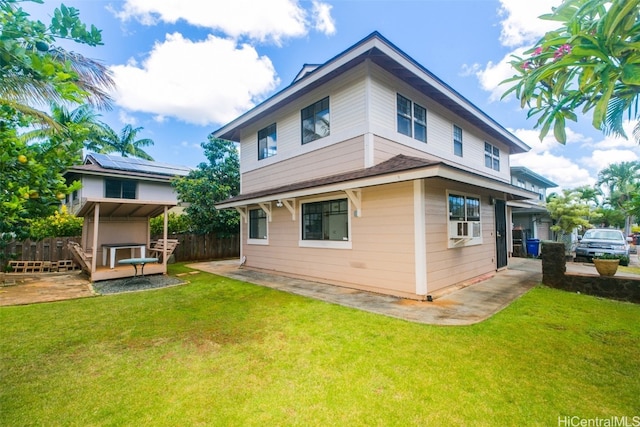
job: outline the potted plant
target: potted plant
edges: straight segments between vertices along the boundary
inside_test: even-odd
[[[628,264],[628,258],[623,255],[606,254],[594,256],[593,261],[597,271],[602,276],[614,276],[620,264]]]

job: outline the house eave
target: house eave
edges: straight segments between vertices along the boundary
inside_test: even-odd
[[[215,205],[216,209],[227,209],[280,200],[301,198],[321,194],[331,193],[395,183],[420,179],[441,178],[472,185],[477,187],[484,188],[501,193],[511,200],[518,200],[530,199],[537,196],[537,194],[512,185],[508,183],[465,171],[461,169],[443,163],[439,163],[423,168],[386,174],[378,176],[355,179],[327,185],[322,185],[296,190],[280,192],[276,190],[272,192],[255,197],[247,197],[236,201],[229,199],[228,203],[224,201]]]
[[[333,58],[255,107],[212,133],[213,137],[239,142],[241,129],[259,120],[264,116],[314,89],[366,60],[370,60],[431,98],[487,133],[510,147],[510,154],[529,152],[530,147],[449,86],[426,69],[378,33],[374,32],[360,42]]]

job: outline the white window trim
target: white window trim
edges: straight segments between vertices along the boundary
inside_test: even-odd
[[[298,209],[297,209],[300,220],[298,224],[299,240],[298,247],[313,248],[335,249],[348,250],[352,249],[352,204],[346,194],[342,195],[341,194],[329,196],[317,197],[298,201]],[[302,225],[303,221],[302,212],[302,204],[333,200],[337,200],[338,199],[347,199],[348,214],[348,241],[316,240],[304,240],[302,237]]]
[[[448,244],[448,248],[451,249],[469,246],[474,246],[483,244],[482,227],[483,223],[482,212],[482,197],[477,194],[468,193],[460,191],[450,190],[446,190],[446,205],[447,207],[446,212]],[[470,224],[478,223],[480,228],[480,233],[479,237],[458,238],[452,235],[451,231],[452,223],[460,221],[456,220],[454,221],[450,220],[449,197],[452,194],[458,196],[471,197],[479,199],[480,203],[479,209],[480,209],[480,221],[464,221]],[[466,205],[465,207],[465,217],[466,215]]]
[[[269,213],[265,211],[260,207],[254,207],[250,208],[247,208],[246,214],[247,216],[247,245],[269,245]],[[266,226],[266,239],[260,239],[250,238],[250,229],[251,225],[250,212],[251,210],[255,210],[258,209],[263,210],[266,216],[265,220]]]
[[[500,148],[498,146],[488,142],[484,141],[485,146],[483,152],[483,160],[485,160],[488,153],[491,161],[491,165],[487,166],[485,162],[485,167],[494,171],[500,172],[502,165],[502,156]],[[498,159],[498,169],[493,168],[493,163],[494,159]],[[494,148],[498,150],[497,156],[492,153]],[[491,150],[489,153],[486,150],[486,146],[489,146]]]
[[[413,141],[415,141],[423,145],[428,143],[428,109],[424,106],[415,102],[415,101],[399,92],[396,92],[396,133],[403,137],[408,138]],[[410,135],[405,134],[400,132],[397,125],[397,118],[399,114],[397,102],[398,96],[399,96],[409,101],[410,105],[409,111],[411,115],[407,116],[402,116],[408,119],[410,123],[409,132],[410,130]],[[423,123],[417,121],[415,117],[415,105],[425,110],[425,122]],[[417,123],[425,128],[425,140],[418,139],[415,135],[415,127],[416,123]]]

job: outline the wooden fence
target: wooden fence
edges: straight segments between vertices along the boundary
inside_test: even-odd
[[[240,246],[239,235],[226,238],[218,238],[214,235],[176,234],[168,237],[178,239],[179,244],[174,252],[176,261],[200,261],[231,258],[238,258],[240,253]],[[4,256],[0,258],[3,272],[5,266],[10,260],[27,261],[49,261],[53,262],[74,259],[67,246],[68,241],[81,242],[81,236],[67,237],[48,238],[37,241],[33,240],[17,241],[10,242],[4,250]],[[162,237],[160,236],[153,236],[152,240]]]
[[[179,243],[174,252],[176,261],[199,261],[234,258],[239,258],[240,252],[240,242],[239,235],[223,238],[217,237],[211,234],[173,234],[167,237],[174,239],[178,239]],[[163,237],[161,236],[152,236],[152,241]]]

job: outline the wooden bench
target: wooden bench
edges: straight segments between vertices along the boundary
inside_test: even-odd
[[[165,251],[166,246],[166,254],[167,258],[173,253],[176,248],[178,244],[178,239],[166,239],[166,243],[164,239],[160,239],[156,241],[152,241],[148,249],[148,253],[151,255],[154,254],[161,260]]]
[[[140,265],[141,267],[141,276],[144,277],[144,268],[145,264],[150,263],[157,263],[159,258],[130,258],[128,259],[123,259],[118,261],[118,264],[123,265],[132,265],[134,268],[134,277],[138,276],[137,275],[137,266]]]
[[[92,253],[86,253],[80,245],[76,242],[68,241],[68,247],[71,253],[80,266],[82,270],[90,274],[91,274],[92,257]]]

